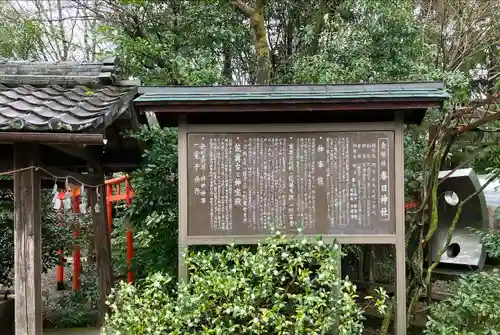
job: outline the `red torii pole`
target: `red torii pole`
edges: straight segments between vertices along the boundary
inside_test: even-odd
[[[129,207],[135,194],[130,184],[130,179],[128,175],[104,181],[106,186],[106,199],[108,228],[111,235],[112,229],[112,206],[113,202],[117,202],[122,200],[126,200],[126,206]],[[132,269],[133,249],[133,232],[129,223],[127,223],[127,231],[126,235],[127,247],[127,260],[128,270],[127,277],[128,283],[132,283],[134,278]],[[73,290],[80,290],[80,278],[81,262],[80,247],[76,242],[73,254]],[[64,286],[64,264],[65,260],[62,250],[59,250],[60,260],[56,270],[56,281],[57,279],[58,290],[62,290]],[[72,208],[75,213],[79,212],[78,204],[80,195],[75,192],[71,192],[72,204]],[[79,237],[79,227],[75,227],[74,234],[75,242]],[[59,200],[63,200],[65,196],[65,192],[60,192]],[[121,192],[122,183],[125,183],[125,193]],[[116,192],[112,191],[114,186],[116,188]]]
[[[56,267],[56,274],[57,290],[60,291],[64,290],[64,267],[65,259],[62,250],[59,250],[58,253],[59,257],[59,261]]]
[[[125,200],[127,208],[131,205],[134,194],[133,190],[130,184],[130,177],[127,175],[105,181],[106,187],[106,198],[108,225],[109,232],[112,233],[112,203],[118,201]],[[127,277],[128,283],[132,283],[134,278],[132,269],[133,249],[133,232],[131,228],[130,222],[127,222],[126,242],[127,244],[127,260],[128,270]],[[125,186],[125,192],[121,193],[121,187],[124,182]],[[116,194],[113,190],[113,185],[116,189]]]
[[[80,235],[80,227],[77,223],[73,228],[73,236],[75,241],[73,255],[73,284],[72,286],[74,291],[80,290],[81,255],[80,247],[77,241]],[[60,192],[57,196],[57,200],[62,202],[66,197],[67,192],[70,192],[71,204],[72,209],[73,213],[79,213],[80,190],[72,187]],[[59,258],[59,262],[56,268],[56,272],[57,290],[64,290],[64,265],[66,261],[62,250],[58,251]],[[63,206],[61,202],[60,213],[62,219]]]
[[[80,227],[78,223],[75,224],[73,233],[75,241],[73,256],[73,291],[80,291],[80,283],[81,261],[81,251],[80,246],[78,242],[80,235]],[[79,206],[80,196],[72,193],[72,208],[74,213],[80,213]]]

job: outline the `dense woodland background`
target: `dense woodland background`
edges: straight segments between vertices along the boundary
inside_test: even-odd
[[[44,61],[95,61],[110,55],[117,55],[123,75],[141,79],[142,85],[211,85],[333,83],[443,80],[452,97],[443,109],[430,111],[423,125],[407,127],[405,137],[406,201],[417,201],[423,204],[407,216],[407,238],[409,273],[409,314],[413,315],[417,297],[428,289],[432,269],[422,267],[425,249],[437,225],[437,171],[470,166],[494,179],[500,174],[500,94],[500,3],[496,0],[279,0],[199,0],[195,1],[103,0],[5,0],[0,3],[0,56],[9,59]],[[157,271],[175,274],[177,254],[177,187],[175,181],[177,166],[176,129],[152,129],[133,135],[150,144],[144,155],[145,164],[134,174],[134,186],[137,195],[132,208],[118,212],[113,242],[116,268],[123,266],[123,221],[125,216],[133,217],[137,250],[134,267],[140,278]],[[45,259],[48,265],[54,264],[59,242],[52,242],[47,232],[44,242],[48,249]],[[5,215],[0,231],[0,242],[9,245],[11,217]],[[483,236],[493,249],[500,239],[496,232],[484,232]],[[67,234],[61,229],[55,239],[64,241]],[[54,221],[45,216],[43,225],[52,225]],[[6,270],[9,266],[0,260]],[[174,182],[165,177],[172,175]]]

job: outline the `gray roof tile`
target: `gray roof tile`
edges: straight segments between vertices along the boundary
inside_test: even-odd
[[[440,106],[449,96],[442,82],[404,82],[400,83],[375,83],[341,84],[245,86],[190,86],[139,87],[140,96],[133,101],[142,109],[149,105],[161,105],[165,108],[161,111],[169,114],[162,116],[167,124],[176,126],[179,115],[190,113],[197,122],[212,122],[207,114],[212,113],[222,121],[224,117],[217,115],[220,111],[217,105],[224,105],[225,112],[249,112],[252,118],[256,109],[260,112],[271,111],[270,119],[275,120],[279,119],[276,113],[289,111],[287,104],[296,104],[301,111],[318,112],[326,116],[328,105],[334,105],[347,107],[342,111],[338,108],[332,108],[331,113],[355,113],[357,119],[364,119],[360,116],[361,111],[355,110],[361,108],[363,103],[371,103],[371,108],[387,114],[401,113],[406,123],[421,123],[426,111],[426,106]],[[384,112],[388,104],[392,103],[393,108]],[[259,114],[259,123],[266,118]],[[369,119],[374,120],[374,115],[366,115]],[[231,116],[230,113],[220,113]],[[378,104],[380,108],[373,108]],[[315,109],[315,105],[322,108]]]
[[[67,88],[55,85],[39,88],[29,85],[23,85],[9,89],[4,86],[0,88],[0,130],[60,131],[86,131],[97,128],[103,128],[109,126],[120,114],[126,110],[138,91],[135,87],[125,87],[107,86],[91,89],[81,86]]]
[[[115,64],[113,59],[106,60],[102,62],[83,63],[71,62],[41,62],[19,61],[11,61],[0,59],[0,82],[10,84],[21,85],[25,84],[48,85],[90,85],[109,84],[114,80],[115,74]]]
[[[112,86],[116,79],[114,58],[109,58],[101,62],[89,63],[9,61],[0,59],[0,131],[16,130],[39,131],[88,131],[98,128],[102,129],[108,126],[126,110],[137,93],[137,87],[124,87]]]

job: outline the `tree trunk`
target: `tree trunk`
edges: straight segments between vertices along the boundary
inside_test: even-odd
[[[314,27],[314,31],[309,51],[310,55],[314,55],[318,52],[319,44],[320,37],[325,25],[325,16],[327,12],[327,7],[325,3],[325,0],[321,0],[319,3],[319,10]]]
[[[264,14],[264,0],[257,0],[254,8],[249,6],[241,0],[236,0],[232,2],[238,9],[250,19],[250,22],[254,32],[254,40],[258,66],[257,71],[257,84],[262,85],[269,84],[271,77],[271,68],[270,49],[267,37],[267,32]]]
[[[231,49],[229,43],[225,43],[223,47],[223,66],[222,75],[227,82],[230,83],[232,82],[232,56]]]
[[[258,68],[257,77],[257,84],[263,85],[269,83],[270,79],[271,66],[270,57],[270,49],[268,44],[266,27],[263,12],[263,6],[259,7],[256,7],[256,9],[251,17],[251,22],[254,30],[255,36],[255,47],[257,55]],[[258,3],[262,3],[262,1],[258,1]]]

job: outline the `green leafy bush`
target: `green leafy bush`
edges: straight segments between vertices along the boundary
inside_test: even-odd
[[[498,335],[500,330],[500,311],[497,304],[500,300],[500,270],[497,269],[491,272],[478,272],[464,276],[457,281],[452,289],[452,296],[441,302],[432,306],[426,327],[425,334],[434,335],[464,335],[485,334]]]
[[[59,261],[59,256],[57,253],[59,249],[65,249],[73,243],[73,237],[71,228],[66,225],[59,225],[60,221],[59,214],[52,208],[51,201],[52,197],[48,191],[42,193],[41,235],[42,233],[42,271],[44,272],[56,266]],[[12,271],[14,267],[14,219],[13,215],[14,203],[13,193],[9,190],[0,191],[0,285],[9,286],[13,285],[13,280]]]
[[[131,207],[121,213],[117,213],[113,233],[113,244],[114,264],[119,266],[120,273],[125,273],[127,269],[125,255],[126,242],[125,237],[125,221],[131,219],[134,231],[134,251],[133,268],[137,278],[145,278],[149,273],[160,272],[167,273],[173,276],[177,273],[177,254],[178,250],[177,237],[178,220],[177,215],[178,204],[177,199],[178,194],[177,175],[178,164],[177,157],[177,129],[173,128],[143,128],[138,132],[130,135],[148,146],[143,155],[143,164],[133,174],[132,184],[135,194]]]
[[[500,231],[496,230],[491,230],[483,231],[471,228],[471,231],[477,235],[487,251],[492,258],[496,259],[500,259]]]
[[[190,271],[190,280],[174,288],[172,279],[169,275],[156,274],[148,277],[136,287],[123,283],[110,296],[110,306],[111,314],[106,317],[105,331],[111,329],[118,334],[324,334],[361,334],[363,316],[362,311],[356,303],[355,287],[348,281],[341,281],[339,271],[340,249],[337,244],[327,245],[321,240],[311,244],[301,239],[290,239],[277,235],[257,246],[255,253],[245,247],[229,246],[222,252],[209,251],[191,252],[186,258]]]

